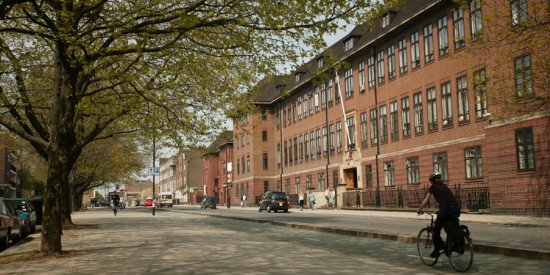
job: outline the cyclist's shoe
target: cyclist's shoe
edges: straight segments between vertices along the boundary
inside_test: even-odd
[[[434,250],[430,255],[431,258],[437,258],[441,255],[440,254],[439,250]]]

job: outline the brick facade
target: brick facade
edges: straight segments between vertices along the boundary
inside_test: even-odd
[[[428,174],[445,165],[445,182],[461,194],[462,206],[468,210],[486,209],[496,213],[550,216],[549,210],[550,178],[548,166],[550,114],[543,112],[522,120],[497,120],[491,113],[500,111],[489,100],[498,89],[489,81],[480,82],[480,75],[489,75],[495,69],[494,52],[470,51],[467,39],[473,38],[471,21],[474,15],[464,6],[463,11],[464,40],[456,39],[453,25],[458,23],[454,16],[459,7],[451,1],[407,1],[408,9],[397,16],[389,27],[372,31],[360,26],[330,48],[346,66],[338,71],[338,82],[331,76],[321,81],[312,73],[318,69],[322,55],[298,69],[289,77],[273,78],[257,91],[258,109],[246,117],[234,121],[234,162],[238,170],[234,175],[234,197],[238,198],[245,192],[249,198],[260,196],[266,189],[280,189],[294,195],[301,191],[319,194],[323,188],[336,187],[339,208],[348,204],[348,192],[363,192],[362,206],[369,206],[367,195],[379,191],[388,207],[416,207],[426,190]],[[532,127],[534,138],[535,169],[519,173],[515,130],[524,127]],[[446,24],[448,47],[439,47],[442,21]],[[347,142],[346,119],[355,125],[352,135],[352,147]],[[489,1],[482,4],[481,11],[490,14],[493,9],[496,2]],[[406,45],[406,71],[401,64],[400,45]],[[390,75],[389,69],[392,52],[395,60],[395,75]],[[489,95],[476,97],[476,87],[484,87]],[[419,50],[418,62],[410,62],[417,45]],[[305,156],[305,142],[300,142],[307,133],[308,157]],[[365,75],[364,88],[359,82],[362,67]],[[430,39],[433,44],[433,53],[425,52]],[[366,118],[366,137],[362,133],[362,118]],[[323,136],[325,126],[328,133],[326,151]],[[416,118],[417,110],[416,105],[422,107],[422,117]],[[330,144],[332,127],[334,127],[334,149]],[[350,40],[354,45],[353,49],[343,50]],[[267,168],[264,170],[264,153],[268,156]],[[311,154],[310,143],[315,143],[315,154]],[[397,131],[392,136],[392,126],[395,122]],[[509,67],[501,70],[509,70],[515,65],[510,60]],[[399,197],[408,192],[410,196],[404,199]],[[325,99],[323,91],[332,92]],[[370,78],[368,73],[374,71],[375,78]],[[339,135],[342,140],[341,148],[337,142]],[[487,109],[479,102],[487,101]],[[339,88],[342,100],[337,100]],[[379,70],[383,64],[384,77]],[[373,129],[374,124],[378,129],[377,135]],[[319,137],[321,153],[317,147]],[[339,123],[341,134],[336,130]],[[421,102],[414,104],[419,97]],[[512,90],[503,92],[516,93]]]

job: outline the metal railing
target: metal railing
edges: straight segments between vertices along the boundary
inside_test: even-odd
[[[401,187],[389,190],[381,190],[379,195],[380,197],[380,208],[409,208],[413,209],[419,207],[427,192],[427,186],[419,187],[418,188],[405,190]],[[461,207],[470,211],[477,211],[490,208],[490,196],[488,187],[482,187],[462,188],[456,184],[452,190]],[[377,190],[361,190],[357,189],[343,192],[343,207],[347,207],[370,208],[377,207],[376,200],[377,194]],[[429,209],[438,205],[432,197],[427,206]]]

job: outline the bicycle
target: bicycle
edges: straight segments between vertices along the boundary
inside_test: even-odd
[[[449,221],[444,227],[445,230],[442,230],[442,239],[444,233],[446,234],[445,243],[445,253],[454,269],[459,272],[467,272],[472,265],[474,254],[472,241],[468,227],[465,225],[459,225],[458,220],[456,221]],[[417,240],[417,250],[422,262],[428,266],[434,266],[440,257],[432,258],[430,257],[430,253],[434,250],[435,246],[433,240],[433,228],[435,223],[434,218],[437,213],[423,212],[418,215],[426,214],[430,216],[429,223],[426,227],[421,229],[419,232]],[[448,232],[452,232],[451,230],[453,226],[459,226],[459,230],[454,232],[462,232],[461,236],[457,236],[457,238],[453,238]]]

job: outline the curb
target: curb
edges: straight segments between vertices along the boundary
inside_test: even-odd
[[[417,243],[417,236],[402,235],[347,229],[343,229],[324,226],[315,226],[307,224],[279,222],[271,220],[262,220],[250,218],[226,216],[214,214],[182,211],[189,214],[207,216],[224,219],[229,219],[246,221],[260,223],[268,223],[279,226],[313,231],[365,238],[378,239],[382,240],[395,241],[406,243]],[[474,252],[500,255],[535,260],[550,261],[550,251],[539,250],[531,248],[515,246],[516,247],[509,247],[501,244],[479,241],[481,242],[476,242],[474,238],[473,242],[474,248]]]

